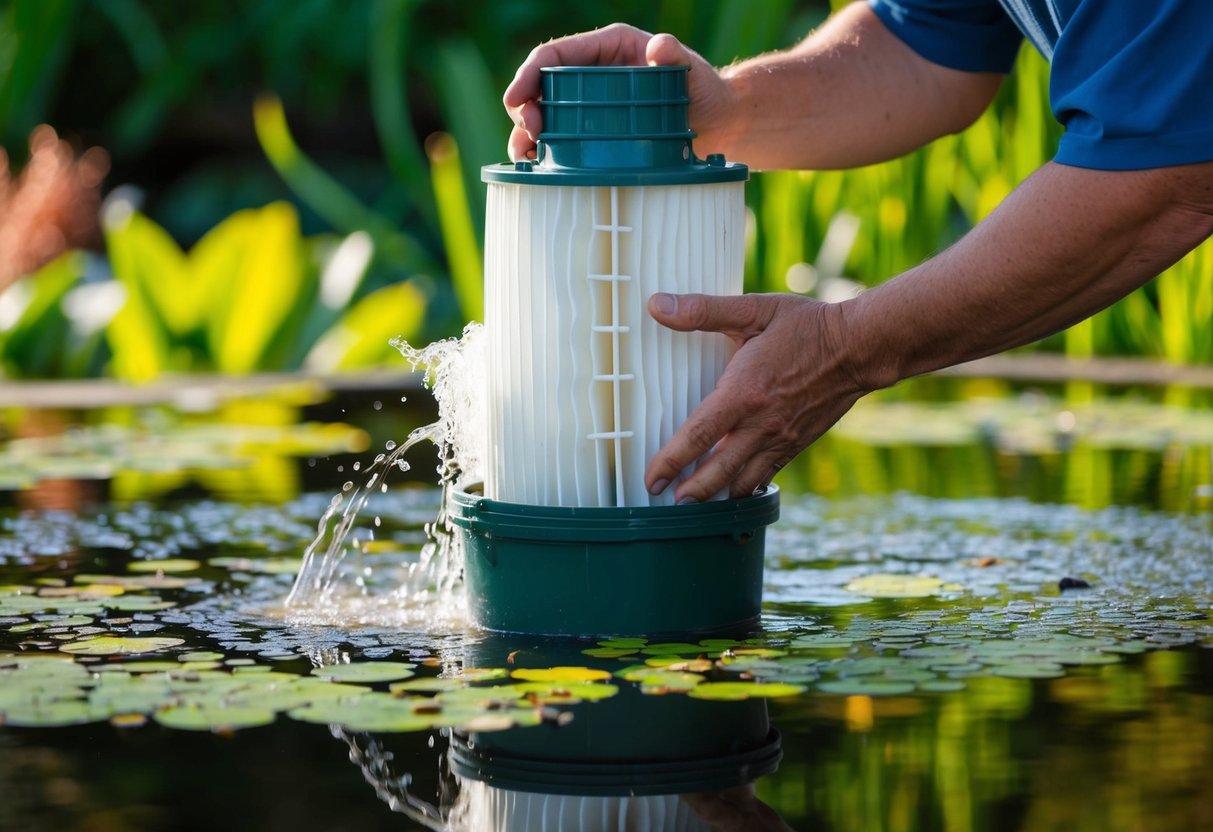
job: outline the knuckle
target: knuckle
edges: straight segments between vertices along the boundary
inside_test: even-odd
[[[710,322],[710,312],[706,297],[699,295],[684,295],[680,301],[679,310],[683,312],[688,323],[695,328],[702,328]]]
[[[682,429],[687,443],[696,455],[700,454],[708,450],[715,444],[719,437],[719,432],[708,422],[701,420],[693,420],[685,423]]]

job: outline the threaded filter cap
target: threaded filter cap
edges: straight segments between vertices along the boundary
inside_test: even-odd
[[[545,129],[539,136],[536,163],[524,167],[522,163],[485,166],[481,171],[484,181],[561,185],[649,185],[743,181],[749,177],[746,165],[727,162],[721,154],[714,154],[706,161],[695,158],[692,148],[694,134],[688,123],[687,65],[675,66],[638,66],[542,67],[540,106]]]

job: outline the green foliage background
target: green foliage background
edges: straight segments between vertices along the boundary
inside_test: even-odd
[[[183,5],[137,0],[12,0],[0,10],[0,140],[18,162],[31,127],[45,121],[82,144],[104,146],[115,160],[107,186],[134,185],[109,200],[104,258],[69,255],[23,284],[20,317],[0,328],[0,372],[9,376],[71,376],[104,373],[140,381],[168,372],[245,372],[297,368],[335,371],[400,362],[386,342],[394,334],[421,342],[453,334],[481,313],[480,264],[484,201],[478,168],[503,158],[508,123],[498,99],[525,53],[540,40],[622,19],[652,31],[671,31],[718,64],[796,42],[828,13],[827,3],[807,0],[686,0],[546,3],[534,0],[448,4],[430,0],[200,0]],[[954,241],[1052,153],[1059,133],[1047,107],[1047,66],[1027,48],[993,108],[970,129],[896,162],[848,172],[776,172],[756,175],[747,190],[755,221],[746,265],[750,290],[812,292],[826,297],[884,280]],[[1121,304],[1043,345],[1072,355],[1133,354],[1189,363],[1213,360],[1213,255],[1208,244]],[[122,287],[125,304],[109,321],[80,321],[72,293],[108,281]]]

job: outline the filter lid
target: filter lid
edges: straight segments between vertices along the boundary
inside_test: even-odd
[[[551,67],[541,68],[541,107],[545,128],[538,138],[536,160],[485,166],[482,170],[483,181],[551,185],[592,186],[672,185],[742,181],[748,179],[747,165],[729,162],[719,153],[698,160],[691,149],[695,134],[688,124],[687,65],[675,66],[627,66]]]

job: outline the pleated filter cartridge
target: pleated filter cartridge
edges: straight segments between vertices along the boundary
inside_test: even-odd
[[[486,167],[485,328],[488,341],[488,434],[484,489],[488,498],[544,506],[639,506],[672,504],[673,488],[654,498],[647,493],[643,479],[646,464],[716,385],[733,350],[730,339],[720,334],[674,332],[656,323],[647,312],[648,297],[657,292],[733,295],[742,293],[746,167],[717,156],[695,159],[686,120],[685,67],[564,67],[544,69],[542,106],[545,124],[536,161]]]

